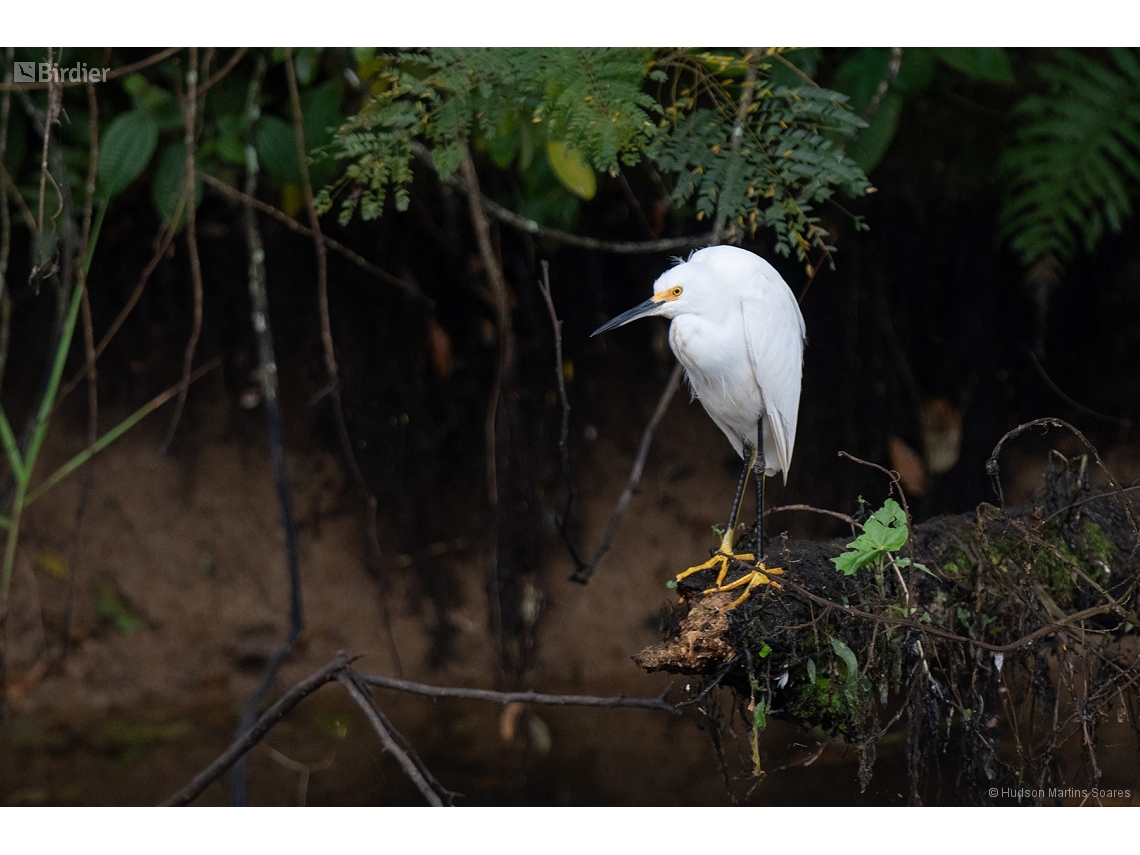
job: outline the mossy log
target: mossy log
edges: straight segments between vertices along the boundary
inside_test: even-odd
[[[912,528],[908,542],[895,558],[844,577],[830,559],[841,554],[850,538],[825,542],[773,540],[766,553],[768,565],[783,567],[782,588],[762,587],[736,609],[724,610],[738,592],[702,595],[714,581],[712,570],[683,581],[681,615],[666,640],[633,657],[640,667],[699,676],[704,687],[713,682],[735,689],[746,707],[845,737],[861,749],[863,784],[870,779],[875,744],[897,720],[905,720],[913,800],[920,800],[929,758],[957,736],[972,792],[987,792],[999,779],[1019,784],[1056,782],[1056,747],[1077,731],[1088,749],[1089,780],[1098,780],[1095,728],[1117,704],[1127,703],[1135,715],[1140,674],[1140,645],[1137,594],[1140,572],[1137,523],[1130,490],[1090,486],[1084,457],[1070,462],[1057,455],[1050,465],[1044,499],[1032,506],[1009,510],[982,503],[973,513],[936,518]],[[1012,760],[999,748],[999,737],[1017,736],[1022,749]],[[749,551],[755,543],[752,531],[739,544]]]

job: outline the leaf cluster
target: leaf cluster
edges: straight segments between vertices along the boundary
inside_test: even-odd
[[[631,48],[553,49],[510,48],[506,49],[432,49],[379,60],[372,86],[373,98],[345,123],[323,155],[350,161],[342,181],[319,194],[318,203],[324,211],[332,206],[332,195],[347,185],[355,188],[341,203],[341,221],[349,220],[358,207],[365,220],[381,215],[390,189],[398,210],[406,210],[416,142],[427,145],[439,176],[452,176],[473,139],[490,146],[493,159],[505,167],[519,152],[526,160],[542,137],[563,143],[599,171],[613,173],[622,166],[637,163],[658,132],[659,105],[642,87],[647,78],[661,75],[652,69],[653,52]]]
[[[817,88],[771,84],[768,64],[756,62],[756,81],[742,100],[747,61],[734,54],[653,51],[633,48],[526,49],[435,49],[376,58],[371,86],[373,97],[344,125],[322,155],[349,163],[341,180],[321,193],[317,203],[327,211],[339,193],[342,222],[358,211],[366,220],[380,215],[390,194],[398,211],[407,208],[416,144],[425,145],[440,176],[451,176],[470,145],[486,150],[497,167],[506,168],[516,161],[524,171],[544,142],[550,165],[564,186],[584,200],[592,196],[593,176],[581,176],[582,168],[610,174],[645,161],[663,175],[677,204],[693,203],[698,218],[714,218],[732,239],[754,234],[761,226],[773,228],[778,252],[806,257],[806,250],[824,236],[812,211],[838,189],[858,195],[870,186],[863,172],[843,151],[844,140],[864,125],[839,93]],[[749,105],[736,135],[738,103]]]
[[[787,256],[793,248],[802,259],[815,239],[825,236],[811,212],[838,188],[857,196],[870,186],[863,172],[844,152],[840,141],[866,124],[846,107],[847,97],[833,91],[805,86],[771,88],[761,82],[742,125],[739,145],[733,142],[735,124],[723,104],[719,109],[701,107],[679,118],[672,133],[663,140],[654,162],[664,171],[677,174],[674,198],[695,203],[698,218],[712,218],[728,227],[730,234],[751,236],[761,227],[774,229],[777,251]]]
[[[1107,229],[1117,233],[1133,209],[1133,201],[1140,189],[1140,49],[1111,47],[1106,53],[1110,62],[1072,50],[1058,50],[1053,61],[1038,66],[1038,72],[1049,88],[1049,93],[1026,96],[1014,109],[1024,122],[998,165],[1007,190],[999,217],[1000,233],[1027,266],[1048,253],[1067,262],[1080,247],[1090,252]]]

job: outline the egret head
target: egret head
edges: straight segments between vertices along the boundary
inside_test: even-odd
[[[683,313],[697,310],[698,305],[702,303],[701,294],[703,290],[701,278],[685,274],[692,271],[690,264],[682,263],[665,272],[655,283],[653,296],[638,305],[615,317],[593,332],[592,336],[617,328],[637,319],[653,316],[661,316],[672,319]]]

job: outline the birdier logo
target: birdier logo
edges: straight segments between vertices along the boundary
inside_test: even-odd
[[[81,63],[68,67],[62,67],[54,63],[44,62],[21,61],[14,62],[12,79],[13,83],[41,83],[53,81],[63,83],[99,83],[107,81],[110,68],[88,67],[86,63]]]

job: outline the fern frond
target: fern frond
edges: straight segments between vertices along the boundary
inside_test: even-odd
[[[1028,265],[1049,252],[1065,262],[1081,247],[1091,252],[1106,229],[1119,233],[1140,191],[1140,53],[1133,49],[1112,49],[1108,53],[1112,66],[1072,50],[1058,51],[1056,62],[1039,67],[1039,75],[1052,87],[1049,97],[1037,95],[1024,98],[1014,109],[1024,120],[1013,145],[999,161],[999,173],[1007,187],[999,218],[999,233]]]
[[[854,195],[862,194],[870,184],[861,170],[826,134],[833,131],[841,138],[864,125],[861,119],[845,108],[846,97],[830,90],[806,87],[769,89],[760,87],[749,117],[741,145],[734,151],[730,138],[734,124],[724,118],[723,111],[699,109],[679,121],[672,135],[664,142],[655,158],[658,168],[678,174],[674,195],[680,201],[693,201],[699,218],[720,218],[736,235],[753,234],[762,226],[774,228],[777,252],[805,259],[813,238],[821,234],[811,210],[840,188]]]

